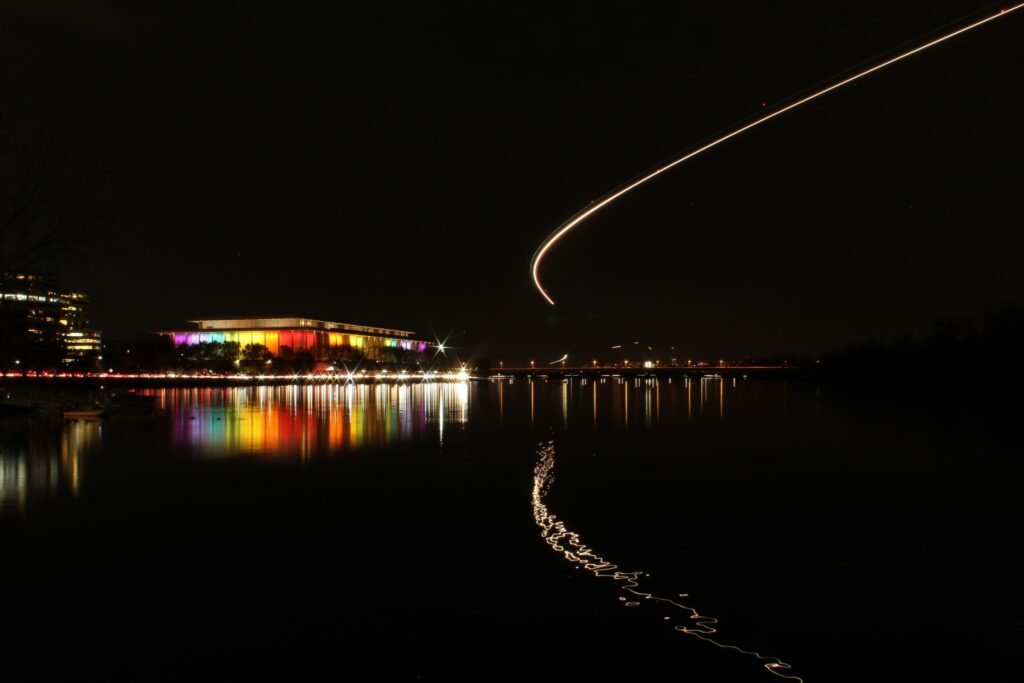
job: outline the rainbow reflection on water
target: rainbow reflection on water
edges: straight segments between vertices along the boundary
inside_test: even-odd
[[[437,439],[443,441],[445,425],[465,424],[470,413],[467,383],[345,384],[173,389],[153,390],[159,410],[168,416],[172,425],[174,443],[205,456],[228,456],[240,454],[296,455],[303,457],[324,453]]]
[[[444,443],[446,429],[466,424],[469,418],[469,385],[465,382],[394,383],[182,388],[142,390],[138,393],[155,396],[156,416],[144,418],[63,421],[58,417],[30,416],[0,421],[0,515],[28,509],[31,505],[69,493],[73,498],[90,485],[91,471],[98,464],[94,455],[108,439],[137,448],[139,457],[155,458],[152,448],[168,442],[186,457],[225,458],[240,455],[307,458],[360,449],[431,442]]]
[[[541,536],[552,549],[562,554],[569,562],[590,572],[597,578],[608,578],[621,583],[621,589],[629,595],[618,598],[628,607],[640,606],[642,601],[671,610],[672,615],[682,612],[688,623],[673,626],[676,631],[700,639],[717,647],[751,657],[762,663],[766,670],[779,677],[803,683],[800,677],[788,673],[791,666],[779,659],[723,643],[713,638],[718,632],[718,619],[700,614],[696,609],[680,601],[688,598],[688,594],[680,594],[675,598],[663,598],[640,589],[642,578],[649,575],[639,570],[623,571],[583,543],[578,533],[572,531],[548,509],[545,499],[554,481],[555,453],[554,440],[538,445],[538,460],[534,470],[532,501],[534,519],[541,531]],[[672,616],[664,616],[664,620],[671,621]]]

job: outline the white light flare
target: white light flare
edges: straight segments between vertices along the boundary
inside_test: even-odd
[[[533,282],[540,293],[549,304],[554,305],[554,301],[542,284],[539,277],[539,268],[543,259],[552,246],[567,233],[589,217],[617,199],[650,180],[684,162],[730,139],[802,105],[907,58],[1018,10],[1024,8],[1024,2],[1016,5],[1000,9],[994,14],[953,31],[814,92],[715,139],[657,168],[631,183],[611,193],[575,215],[552,232],[534,254],[531,264]]]

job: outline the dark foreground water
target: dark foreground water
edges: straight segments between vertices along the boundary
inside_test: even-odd
[[[897,383],[851,398],[807,384],[723,380],[625,381],[539,382],[173,390],[157,391],[160,414],[150,421],[65,422],[37,417],[0,421],[0,673],[5,679],[190,680],[215,676],[329,680],[558,678],[604,680],[770,681],[793,675],[808,681],[943,680],[1020,680],[1024,638],[1022,450],[1011,414],[996,423],[965,409],[977,399],[954,391],[926,402],[877,400],[903,392]]]

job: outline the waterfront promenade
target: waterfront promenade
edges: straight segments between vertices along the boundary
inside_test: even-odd
[[[499,368],[475,371],[467,369],[442,371],[339,371],[312,373],[266,374],[166,373],[5,374],[0,381],[7,386],[22,386],[77,387],[99,385],[134,387],[167,386],[232,386],[258,384],[333,383],[384,383],[429,381],[442,382],[512,378],[627,377],[743,377],[769,379],[795,377],[801,369],[793,366],[708,366],[623,367],[607,366],[563,367],[558,366]]]

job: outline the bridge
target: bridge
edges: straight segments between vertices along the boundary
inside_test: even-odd
[[[549,378],[558,379],[570,377],[580,377],[592,379],[608,377],[640,378],[644,377],[661,378],[687,377],[691,378],[710,377],[741,377],[770,379],[795,378],[800,372],[799,368],[791,366],[766,366],[707,365],[703,366],[660,366],[654,367],[632,366],[625,367],[611,366],[592,366],[570,367],[554,366],[515,368],[492,368],[488,373],[478,373],[478,377],[500,378],[504,377],[525,378]]]

